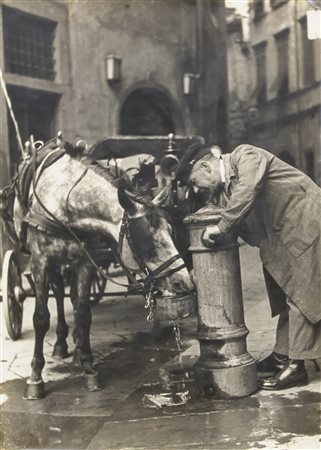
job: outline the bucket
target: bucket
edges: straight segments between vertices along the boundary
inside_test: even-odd
[[[196,305],[196,296],[195,291],[186,295],[171,297],[173,296],[161,297],[155,297],[155,315],[158,320],[175,320],[182,319],[187,317],[195,311]]]

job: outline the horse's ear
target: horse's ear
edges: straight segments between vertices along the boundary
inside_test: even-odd
[[[157,207],[164,206],[166,205],[166,201],[169,197],[170,196],[171,186],[165,186],[157,195],[152,201],[153,205]]]
[[[118,189],[118,198],[119,202],[123,209],[131,215],[133,215],[137,213],[139,205],[129,196],[127,191],[122,187],[120,186]]]

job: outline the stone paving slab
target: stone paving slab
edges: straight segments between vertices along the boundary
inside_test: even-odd
[[[146,393],[163,393],[166,387],[163,376],[168,367],[179,364],[178,354],[172,329],[162,323],[162,338],[156,341],[151,335],[151,326],[146,321],[146,312],[143,299],[138,297],[125,298],[105,298],[93,310],[93,320],[91,338],[92,346],[103,389],[98,392],[89,392],[84,386],[84,381],[78,369],[73,366],[71,356],[63,361],[51,356],[55,335],[55,302],[50,298],[50,307],[52,315],[51,328],[45,340],[46,365],[44,372],[47,394],[46,398],[37,402],[23,401],[22,396],[25,380],[29,375],[33,344],[32,315],[33,299],[26,299],[22,340],[14,342],[7,340],[2,329],[1,418],[3,422],[0,437],[0,448],[81,449],[85,448],[111,450],[140,449],[247,449],[251,448],[288,449],[292,448],[319,449],[320,397],[320,373],[316,373],[312,363],[307,363],[310,384],[305,387],[278,392],[261,391],[247,398],[230,401],[216,401],[198,398],[191,377],[186,385],[191,388],[191,398],[185,405],[163,408],[147,408],[144,399]],[[249,351],[257,359],[269,354],[273,347],[276,320],[271,318],[257,251],[248,247],[241,247],[241,252],[245,322],[250,331],[247,341]],[[196,316],[182,322],[181,333],[184,342],[183,363],[185,369],[193,365],[199,354],[199,347],[195,337],[197,326]],[[67,319],[72,320],[71,303],[67,301]],[[68,338],[69,346],[72,351],[72,339]]]
[[[9,450],[20,449],[51,449],[55,448],[80,450],[86,449],[93,437],[101,428],[104,422],[103,417],[56,416],[48,414],[26,413],[7,413],[1,415],[1,429],[7,432],[0,432],[0,448]]]
[[[290,448],[291,442],[301,437],[301,444],[309,439],[311,447],[305,447],[319,449],[319,435],[316,431],[319,427],[319,405],[312,405],[300,406],[300,412],[309,426],[298,428],[298,412],[296,406],[275,409],[263,408],[248,409],[240,411],[236,410],[184,414],[176,416],[170,416],[121,422],[114,422],[106,423],[93,439],[87,448],[92,450],[107,449],[150,449],[211,449]]]

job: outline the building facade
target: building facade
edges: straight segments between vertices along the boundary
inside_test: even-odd
[[[82,139],[91,144],[105,137],[119,134],[134,135],[196,134],[203,136],[208,143],[225,145],[227,141],[227,85],[225,12],[224,3],[210,0],[100,0],[75,2],[56,0],[0,0],[0,53],[2,70],[23,142],[33,133],[35,139],[48,140],[61,130],[65,139],[73,141]],[[1,94],[1,186],[8,184],[20,155],[15,130],[4,99]],[[183,80],[190,83],[184,87]]]
[[[228,16],[228,56],[229,66],[230,124],[231,140],[234,145],[247,141],[267,149],[306,173],[320,185],[321,179],[320,168],[321,146],[321,39],[309,40],[308,35],[307,11],[314,9],[307,1],[285,0],[256,0],[248,3],[247,16],[230,9]]]

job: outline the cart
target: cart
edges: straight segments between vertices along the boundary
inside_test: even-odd
[[[196,136],[170,136],[116,136],[100,140],[86,151],[95,159],[102,163],[126,158],[130,156],[149,155],[154,158],[154,163],[140,162],[138,166],[132,166],[127,168],[128,173],[130,174],[134,185],[143,195],[150,194],[157,185],[155,177],[155,165],[162,165],[165,161],[164,168],[173,168],[173,163],[177,162],[182,153],[194,142],[203,142],[203,138]],[[8,334],[13,341],[21,337],[24,301],[29,297],[35,297],[35,291],[32,276],[28,268],[28,258],[22,255],[18,249],[10,249],[5,253],[2,270],[2,297],[4,318]],[[127,295],[127,291],[106,292],[107,280],[101,271],[97,270],[94,275],[91,286],[90,303],[93,306],[98,304],[102,298],[110,296]],[[94,249],[94,259],[98,267],[108,273],[110,267],[119,268],[118,262],[110,248],[103,245]],[[70,285],[69,293],[65,293],[65,297],[71,297],[73,288],[72,274],[67,268],[64,277],[67,285]],[[13,223],[9,221],[8,216],[4,218],[4,228],[14,243]],[[22,270],[21,266],[26,266],[27,270]],[[109,274],[109,280],[113,275]]]

